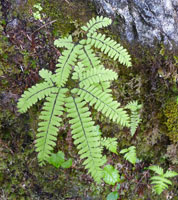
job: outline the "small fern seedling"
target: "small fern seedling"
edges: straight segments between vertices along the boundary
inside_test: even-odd
[[[137,159],[136,152],[136,147],[135,146],[131,146],[128,148],[123,149],[119,152],[122,154],[124,154],[124,158],[131,163],[135,165]]]
[[[174,177],[178,175],[178,173],[173,171],[167,170],[166,173],[164,173],[162,168],[158,166],[154,165],[147,168],[149,169],[156,173],[157,174],[158,174],[157,176],[153,176],[150,178],[151,182],[151,183],[153,186],[154,191],[159,195],[166,189],[168,188],[168,185],[172,185],[172,182],[167,178],[171,178]]]
[[[131,101],[133,102],[129,102],[126,106],[125,108],[129,109],[131,112],[131,118],[130,127],[130,131],[132,136],[134,135],[138,126],[138,125],[141,121],[139,112],[142,107],[142,106],[140,103],[139,105],[137,101]]]
[[[117,73],[110,69],[105,69],[104,65],[101,63],[99,57],[96,56],[95,51],[98,49],[105,54],[130,68],[131,64],[131,60],[128,53],[120,44],[103,34],[96,32],[100,28],[105,27],[111,24],[111,19],[102,16],[100,17],[92,18],[82,29],[86,34],[85,39],[73,42],[71,34],[68,37],[56,39],[54,43],[57,47],[64,49],[58,60],[57,68],[54,74],[48,70],[42,69],[39,73],[43,81],[24,92],[18,103],[18,108],[21,113],[23,113],[39,100],[45,99],[39,119],[36,142],[36,152],[38,152],[38,158],[40,165],[43,165],[50,157],[56,144],[58,129],[61,125],[63,113],[67,111],[67,115],[72,131],[72,137],[85,167],[92,176],[96,182],[100,182],[103,175],[102,167],[106,161],[106,158],[102,154],[101,136],[97,133],[95,124],[91,117],[90,106],[91,106],[106,117],[114,122],[126,127],[130,127],[130,118],[126,110],[121,106],[119,102],[115,101],[112,96],[112,91],[110,88],[112,81],[117,79]],[[106,143],[104,138],[102,144],[103,144],[112,151],[115,151],[108,146],[109,139]],[[70,81],[70,86],[69,87],[68,81]]]

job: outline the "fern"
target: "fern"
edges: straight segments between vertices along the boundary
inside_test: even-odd
[[[38,153],[38,158],[40,165],[46,164],[52,154],[57,139],[58,129],[61,125],[63,113],[66,112],[71,126],[74,143],[79,151],[80,158],[82,159],[85,167],[92,176],[96,182],[100,182],[103,175],[102,167],[106,161],[106,157],[102,155],[103,147],[104,146],[109,150],[117,154],[117,143],[115,138],[103,138],[97,132],[88,106],[92,106],[99,112],[100,112],[109,119],[123,126],[130,127],[130,118],[127,112],[118,102],[113,100],[110,87],[113,80],[117,79],[117,75],[112,69],[105,69],[104,65],[101,64],[99,57],[96,56],[92,46],[97,47],[103,52],[108,54],[111,58],[117,59],[123,64],[131,67],[130,57],[125,49],[116,42],[110,39],[105,37],[105,35],[97,34],[96,31],[100,28],[108,26],[111,22],[110,18],[98,17],[90,20],[87,25],[82,27],[82,30],[86,31],[87,39],[83,39],[74,43],[70,34],[68,37],[58,39],[53,43],[60,48],[65,48],[58,60],[55,73],[43,69],[39,73],[43,81],[24,92],[24,93],[19,100],[18,105],[19,111],[23,113],[39,100],[44,99],[44,103],[40,114],[35,146]],[[70,82],[73,81],[73,84],[67,85],[70,76],[71,77]]]
[[[90,20],[89,21],[86,26],[81,27],[81,29],[87,32],[92,33],[96,31],[97,29],[108,26],[109,25],[112,23],[111,19],[110,19],[106,17],[100,16],[95,17],[97,18],[93,18]]]
[[[112,152],[117,154],[117,144],[118,146],[117,138],[109,138],[103,137],[105,138],[101,138],[101,146],[106,147],[106,149],[107,149]]]
[[[73,93],[77,93],[79,95],[88,103],[92,106],[94,105],[94,108],[98,111],[100,112],[111,120],[112,120],[117,123],[119,123],[123,126],[129,126],[129,117],[124,109],[120,108],[120,104],[112,99],[111,94],[104,92],[97,87],[95,86],[84,86],[83,88],[75,89],[73,89]]]
[[[47,102],[44,104],[43,109],[39,118],[41,120],[42,120],[39,124],[38,132],[36,142],[36,151],[39,152],[38,156],[39,162],[44,163],[43,161],[47,160],[51,154],[51,150],[52,152],[54,145],[55,147],[55,142],[57,138],[58,128],[56,127],[59,127],[62,120],[59,116],[63,114],[64,94],[66,91],[66,89],[63,89],[59,88],[57,92],[53,94],[46,98]]]
[[[107,54],[107,55],[115,60],[117,60],[122,64],[127,65],[125,66],[129,67],[131,66],[130,57],[126,50],[119,44],[115,41],[108,37],[108,38],[103,34],[95,32],[93,33],[89,33],[87,34],[87,38],[86,43],[100,49],[103,53]]]
[[[71,97],[67,99],[67,105],[66,103],[68,113],[68,117],[72,118],[73,119],[69,121],[71,125],[72,131],[72,136],[74,140],[74,144],[77,145],[77,149],[79,149],[80,159],[85,159],[84,163],[85,167],[97,182],[99,182],[102,176],[102,172],[101,167],[106,161],[103,157],[101,153],[100,141],[100,137],[97,133],[93,131],[94,129],[94,123],[90,117],[91,113],[89,112],[88,108],[84,106],[85,102],[82,101],[82,98],[76,97],[78,98]]]
[[[138,125],[141,121],[139,114],[139,110],[140,110],[142,106],[140,103],[139,105],[137,101],[133,101],[131,102],[128,104],[127,104],[125,108],[129,109],[131,112],[131,116],[130,127],[131,135],[133,136],[135,133],[138,126]]]
[[[171,178],[174,177],[178,175],[178,173],[177,173],[173,171],[167,170],[165,174],[163,170],[161,167],[154,165],[147,168],[149,169],[156,173],[157,174],[159,175],[155,176],[154,176],[150,178],[151,182],[151,183],[153,186],[155,192],[159,195],[166,189],[168,188],[168,185],[172,185],[172,182],[167,178]]]
[[[123,149],[119,152],[122,154],[126,154],[124,156],[124,158],[130,162],[130,163],[135,164],[137,159],[136,154],[136,147],[135,146],[131,146],[131,147]]]

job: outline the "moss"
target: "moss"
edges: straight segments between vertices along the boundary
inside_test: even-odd
[[[93,15],[92,12],[93,12],[86,2],[81,0],[75,1],[69,1],[63,0],[59,1],[55,0],[44,0],[44,1],[42,5],[44,14],[52,20],[56,20],[56,22],[52,24],[53,28],[53,32],[54,36],[65,36],[75,31],[77,26],[78,27],[79,27],[85,22]]]
[[[176,99],[170,99],[166,104],[164,109],[163,111],[166,118],[165,125],[167,126],[168,132],[166,133],[168,137],[169,137],[171,141],[175,143],[178,142],[178,119],[177,121],[178,113],[178,105],[176,101]]]

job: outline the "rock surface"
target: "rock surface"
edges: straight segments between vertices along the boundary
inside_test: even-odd
[[[175,46],[178,47],[178,0],[90,0],[94,2],[98,11],[98,14],[105,14],[109,16],[113,17],[118,20],[118,31],[120,34],[120,36],[126,38],[129,42],[133,41],[137,41],[146,44],[153,45],[155,41],[163,42],[171,47]]]

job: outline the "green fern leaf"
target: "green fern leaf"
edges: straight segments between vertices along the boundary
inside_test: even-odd
[[[168,189],[168,185],[172,185],[172,182],[166,178],[177,176],[175,175],[178,175],[178,173],[177,173],[173,171],[169,171],[169,170],[164,173],[163,169],[161,167],[154,165],[147,168],[158,174],[157,176],[154,176],[150,178],[151,182],[156,193],[160,195],[167,187]]]
[[[89,86],[95,83],[103,82],[107,81],[111,81],[117,79],[117,73],[116,73],[113,71],[108,69],[102,68],[104,67],[101,67],[97,68],[93,68],[86,71],[82,72],[82,70],[78,70],[77,74],[77,78],[78,78],[80,82],[79,81],[79,86],[81,87],[85,86]]]
[[[158,166],[154,165],[153,165],[149,167],[149,169],[160,175],[164,175],[164,172],[162,168]]]
[[[51,71],[44,69],[43,69],[39,71],[39,75],[47,82],[52,83],[50,84],[54,84],[54,79],[55,75],[53,75]]]
[[[64,86],[67,81],[71,71],[72,67],[72,65],[74,65],[77,58],[77,54],[79,47],[79,45],[73,45],[75,44],[71,45],[71,48],[64,51],[63,52],[61,56],[59,57],[58,62],[59,62],[56,66],[59,68],[57,69],[56,70],[56,82],[58,86],[59,87]]]
[[[59,127],[62,120],[59,116],[63,115],[64,96],[65,98],[64,93],[68,90],[64,89],[58,89],[58,92],[56,93],[51,94],[50,96],[46,98],[47,102],[44,103],[43,110],[39,118],[39,119],[43,121],[39,122],[39,125],[36,142],[35,147],[36,145],[36,150],[38,153],[38,159],[41,165],[43,165],[45,160],[46,161],[47,161],[52,152],[54,146],[56,145],[55,142],[57,138],[58,128],[56,127]]]
[[[154,176],[149,179],[153,181],[152,183],[155,181],[159,181],[166,184],[172,185],[171,181],[166,178],[159,176]]]
[[[107,147],[105,148],[112,152],[117,154],[117,144],[118,146],[117,138],[109,138],[103,137],[105,138],[101,138],[101,145],[105,147]]]
[[[98,57],[96,56],[94,52],[91,48],[91,46],[87,45],[86,44],[86,40],[81,40],[80,43],[83,47],[80,50],[79,52],[78,50],[79,58],[83,64],[85,66],[89,68],[89,69],[92,68],[96,68],[100,66],[103,66],[100,61]]]
[[[133,136],[135,133],[138,126],[141,121],[139,114],[139,110],[140,110],[142,106],[140,103],[139,105],[137,101],[133,101],[129,103],[125,106],[126,109],[130,109],[131,111],[131,117],[130,115],[131,120],[130,125],[131,135]]]
[[[109,25],[112,23],[112,20],[106,17],[100,16],[95,17],[97,18],[93,18],[90,20],[89,21],[86,26],[81,27],[81,29],[87,32],[92,33],[96,31],[97,29],[108,26]]]
[[[103,34],[99,33],[99,34],[95,32],[95,33],[92,34],[90,33],[87,34],[87,44],[88,44],[95,47],[100,49],[103,53],[108,54],[108,56],[114,59],[115,60],[119,60],[120,63],[126,65],[128,67],[132,66],[131,65],[131,60],[130,56],[127,51],[127,50],[123,48],[120,44],[110,38],[105,38],[107,37]]]
[[[51,94],[51,93],[56,91],[56,89],[52,83],[50,82],[42,82],[44,83],[37,84],[34,86],[33,86],[26,91],[24,93],[19,100],[17,105],[19,112],[24,113],[34,104],[39,100],[40,100]]]
[[[72,138],[74,139],[74,143],[77,147],[78,150],[79,148],[80,159],[85,159],[84,163],[85,167],[92,176],[96,182],[100,182],[100,180],[102,176],[102,171],[101,167],[106,161],[103,157],[101,153],[100,140],[100,136],[94,131],[94,123],[91,118],[90,116],[91,114],[88,109],[85,105],[86,103],[82,101],[82,98],[76,97],[78,98],[70,97],[65,101],[67,101],[66,106],[67,107],[68,117],[73,118],[68,122],[70,122],[72,130]]]
[[[94,108],[98,111],[100,112],[111,120],[118,123],[123,126],[128,126],[129,128],[129,117],[126,112],[121,108],[119,108],[120,104],[116,101],[113,101],[112,96],[112,95],[105,92],[94,86],[84,86],[83,88],[75,89],[72,90],[73,93],[77,93],[79,95],[88,103],[92,106],[94,105]]]
[[[137,157],[136,156],[136,147],[135,146],[131,146],[131,147],[124,149],[120,151],[121,154],[125,154],[124,157],[124,158],[130,162],[130,163],[135,164],[136,162]]]
[[[177,176],[178,174],[177,172],[167,170],[165,174],[164,173],[164,177],[169,178]]]
[[[56,39],[54,42],[54,44],[55,46],[61,48],[59,47],[64,47],[68,49],[72,49],[71,48],[74,44],[72,40],[72,36],[70,34],[68,37]]]

